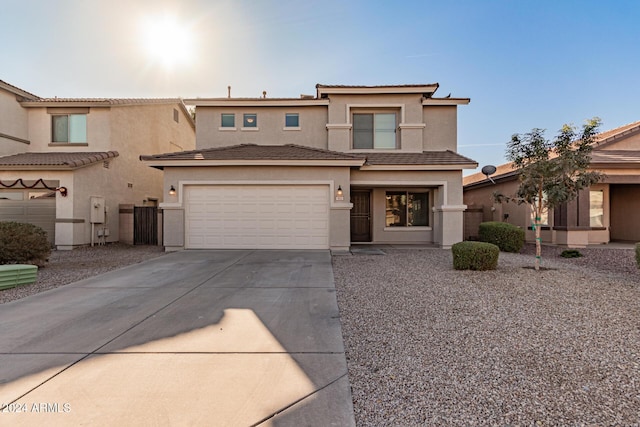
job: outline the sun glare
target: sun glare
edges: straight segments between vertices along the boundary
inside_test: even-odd
[[[178,65],[183,65],[187,63],[191,60],[192,45],[193,44],[192,35],[187,26],[177,21],[176,17],[169,15],[164,15],[156,18],[149,18],[143,22],[142,29],[142,41],[144,49],[151,59],[160,63],[167,68],[171,68]]]

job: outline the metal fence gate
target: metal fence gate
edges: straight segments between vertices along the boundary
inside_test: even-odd
[[[134,207],[134,245],[158,245],[158,207]]]

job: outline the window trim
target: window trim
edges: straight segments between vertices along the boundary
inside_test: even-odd
[[[606,229],[605,212],[605,191],[601,187],[596,189],[589,189],[589,209],[590,227],[595,230],[599,230]],[[602,213],[599,215],[601,218],[601,225],[597,226],[591,225],[591,221],[593,217],[591,214],[593,209],[592,204],[592,198],[591,196],[593,192],[601,193],[602,198],[601,203],[602,201],[601,209],[600,207]]]
[[[237,129],[235,125],[235,113],[220,113],[220,125],[218,129],[220,131],[236,131]],[[233,126],[223,126],[223,116],[232,116],[233,118]]]
[[[50,115],[50,120],[51,130],[50,135],[51,141],[48,146],[88,146],[89,135],[88,128],[88,113],[82,112],[52,112]],[[84,116],[84,141],[74,142],[70,141],[71,135],[70,116]],[[67,117],[67,141],[54,141],[55,130],[54,121],[56,117]]]
[[[383,231],[428,231],[433,229],[432,223],[431,212],[432,201],[431,198],[431,191],[427,189],[413,189],[409,190],[395,189],[385,189],[384,193],[385,199],[384,210],[385,208],[385,217]],[[407,199],[409,198],[409,194],[425,194],[427,203],[426,212],[427,225],[414,226],[409,224],[403,225],[386,225],[387,197],[388,193],[404,193]],[[409,216],[409,206],[407,202],[405,207],[406,211],[405,213],[407,219]]]
[[[285,121],[283,129],[285,131],[297,131],[301,130],[299,113],[285,113]],[[297,118],[298,122],[298,126],[287,126],[287,117],[289,116],[293,116],[294,114]]]
[[[243,120],[242,124],[241,131],[257,131],[259,130],[257,117],[257,113],[244,113],[243,116]],[[248,116],[253,116],[255,120],[255,126],[249,126],[245,125],[249,122],[247,122]]]
[[[400,116],[403,112],[399,112],[397,108],[358,108],[352,110],[350,116],[351,135],[350,136],[350,150],[358,152],[374,152],[398,150],[401,148],[400,133]],[[393,148],[375,147],[375,116],[381,114],[393,114],[395,117],[395,126],[394,128],[395,144]],[[374,138],[372,142],[373,146],[370,148],[358,148],[354,147],[354,141],[355,127],[353,121],[353,117],[356,115],[373,115],[373,129],[372,129]]]

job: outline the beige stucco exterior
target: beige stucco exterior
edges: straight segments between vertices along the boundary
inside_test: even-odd
[[[401,86],[377,87],[319,87],[317,96],[298,99],[261,98],[257,99],[192,99],[185,102],[196,107],[196,150],[224,149],[242,144],[273,145],[292,145],[355,155],[351,162],[324,160],[307,165],[301,160],[282,161],[270,160],[242,159],[211,161],[205,166],[200,166],[205,156],[195,151],[192,159],[173,162],[170,157],[143,160],[145,164],[164,170],[164,243],[168,252],[185,248],[185,215],[186,203],[182,196],[188,186],[269,185],[327,185],[329,189],[329,249],[346,251],[351,245],[351,191],[369,192],[371,202],[371,240],[364,243],[431,244],[447,247],[462,240],[463,211],[462,182],[462,169],[476,166],[471,159],[465,163],[428,165],[389,164],[365,165],[363,160],[371,153],[411,153],[417,155],[426,151],[457,152],[457,106],[467,104],[469,99],[437,99],[431,97],[438,85],[426,85],[421,87]],[[365,150],[352,148],[352,113],[392,112],[396,114],[396,149],[374,149]],[[386,191],[417,191],[428,194],[429,214],[428,226],[414,227],[385,227]],[[299,114],[300,127],[287,130],[284,121],[286,113]],[[249,130],[242,127],[244,113],[257,114],[257,127]],[[222,128],[221,114],[235,114],[235,128]],[[171,187],[176,189],[176,195],[168,195]],[[337,194],[338,187],[342,190],[342,197]]]
[[[606,244],[612,241],[624,241],[635,242],[640,241],[640,216],[631,214],[639,210],[640,190],[640,122],[632,124],[603,133],[600,143],[594,146],[591,169],[598,171],[604,175],[603,180],[580,193],[578,199],[557,210],[548,214],[548,224],[541,230],[542,242],[571,247],[583,247],[590,245]],[[465,178],[464,201],[466,205],[483,207],[483,221],[503,221],[511,223],[526,230],[526,241],[535,241],[535,236],[531,226],[532,220],[529,206],[525,204],[519,205],[512,203],[495,203],[492,196],[494,192],[509,195],[515,194],[518,187],[517,177],[507,165],[499,167],[500,173],[493,177],[496,183],[492,184],[479,174]],[[590,191],[601,192],[602,198],[602,226],[591,226],[590,216],[600,214],[600,209],[590,206]]]
[[[28,125],[28,112],[20,106],[16,99],[29,94],[19,89],[6,84],[0,81],[0,156],[9,155],[27,151],[30,145]]]
[[[156,206],[163,198],[163,179],[161,171],[144,166],[138,159],[141,154],[194,149],[195,145],[195,131],[193,123],[184,106],[179,100],[106,100],[76,99],[70,100],[16,99],[16,95],[10,96],[0,88],[0,110],[10,112],[16,122],[0,118],[0,133],[7,133],[28,140],[30,144],[20,143],[19,150],[15,150],[15,142],[0,139],[0,154],[39,153],[117,152],[116,156],[107,159],[69,167],[57,165],[31,165],[0,167],[0,181],[12,182],[19,178],[29,181],[42,179],[55,181],[67,189],[67,196],[56,193],[55,245],[60,249],[68,249],[100,241],[99,236],[106,228],[108,235],[101,241],[114,242],[120,239],[119,205]],[[87,143],[52,143],[52,114],[75,114],[86,114]],[[104,197],[105,223],[91,225],[91,197]]]

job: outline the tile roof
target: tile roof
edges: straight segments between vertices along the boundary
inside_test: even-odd
[[[603,145],[612,142],[616,139],[623,137],[630,133],[634,132],[640,129],[640,121],[636,121],[607,131],[602,132],[596,135],[596,139],[597,143]]]
[[[353,155],[320,149],[291,144],[283,145],[268,145],[243,144],[232,146],[152,155],[146,155],[140,156],[140,160],[364,160],[364,156]]]
[[[21,167],[34,167],[40,169],[54,168],[57,169],[74,169],[116,157],[120,154],[116,151],[108,151],[106,152],[55,152],[33,153],[24,153],[0,157],[0,168],[8,168],[15,169]]]
[[[35,100],[40,99],[38,96],[24,90],[8,83],[2,80],[0,80],[0,87],[24,98],[29,99]]]
[[[603,150],[602,147],[640,129],[640,120],[623,126],[599,133],[595,136],[596,144],[591,154],[591,163],[633,163],[638,162],[639,152],[635,151],[611,150]],[[515,174],[512,163],[508,162],[497,167],[497,171],[492,177],[493,179],[504,178]],[[483,173],[479,172],[463,178],[463,185],[465,186],[489,181]]]
[[[140,156],[141,160],[149,161],[158,160],[243,160],[251,161],[258,160],[328,160],[355,160],[370,165],[448,165],[477,164],[475,161],[451,151],[431,151],[419,153],[345,153],[291,144],[283,145],[265,145],[244,144],[232,146],[161,154]]]
[[[634,164],[633,167],[638,167],[640,164],[640,151],[636,150],[599,150],[591,152],[591,164]]]
[[[183,101],[179,98],[65,98],[55,97],[53,98],[39,98],[35,100],[26,100],[22,102],[23,105],[28,106],[32,104],[36,105],[43,104],[57,104],[70,103],[87,104],[85,103],[112,105],[129,105],[152,104],[180,103]]]
[[[475,161],[452,151],[448,150],[444,151],[427,151],[419,153],[366,153],[366,165],[445,165],[478,164]]]

